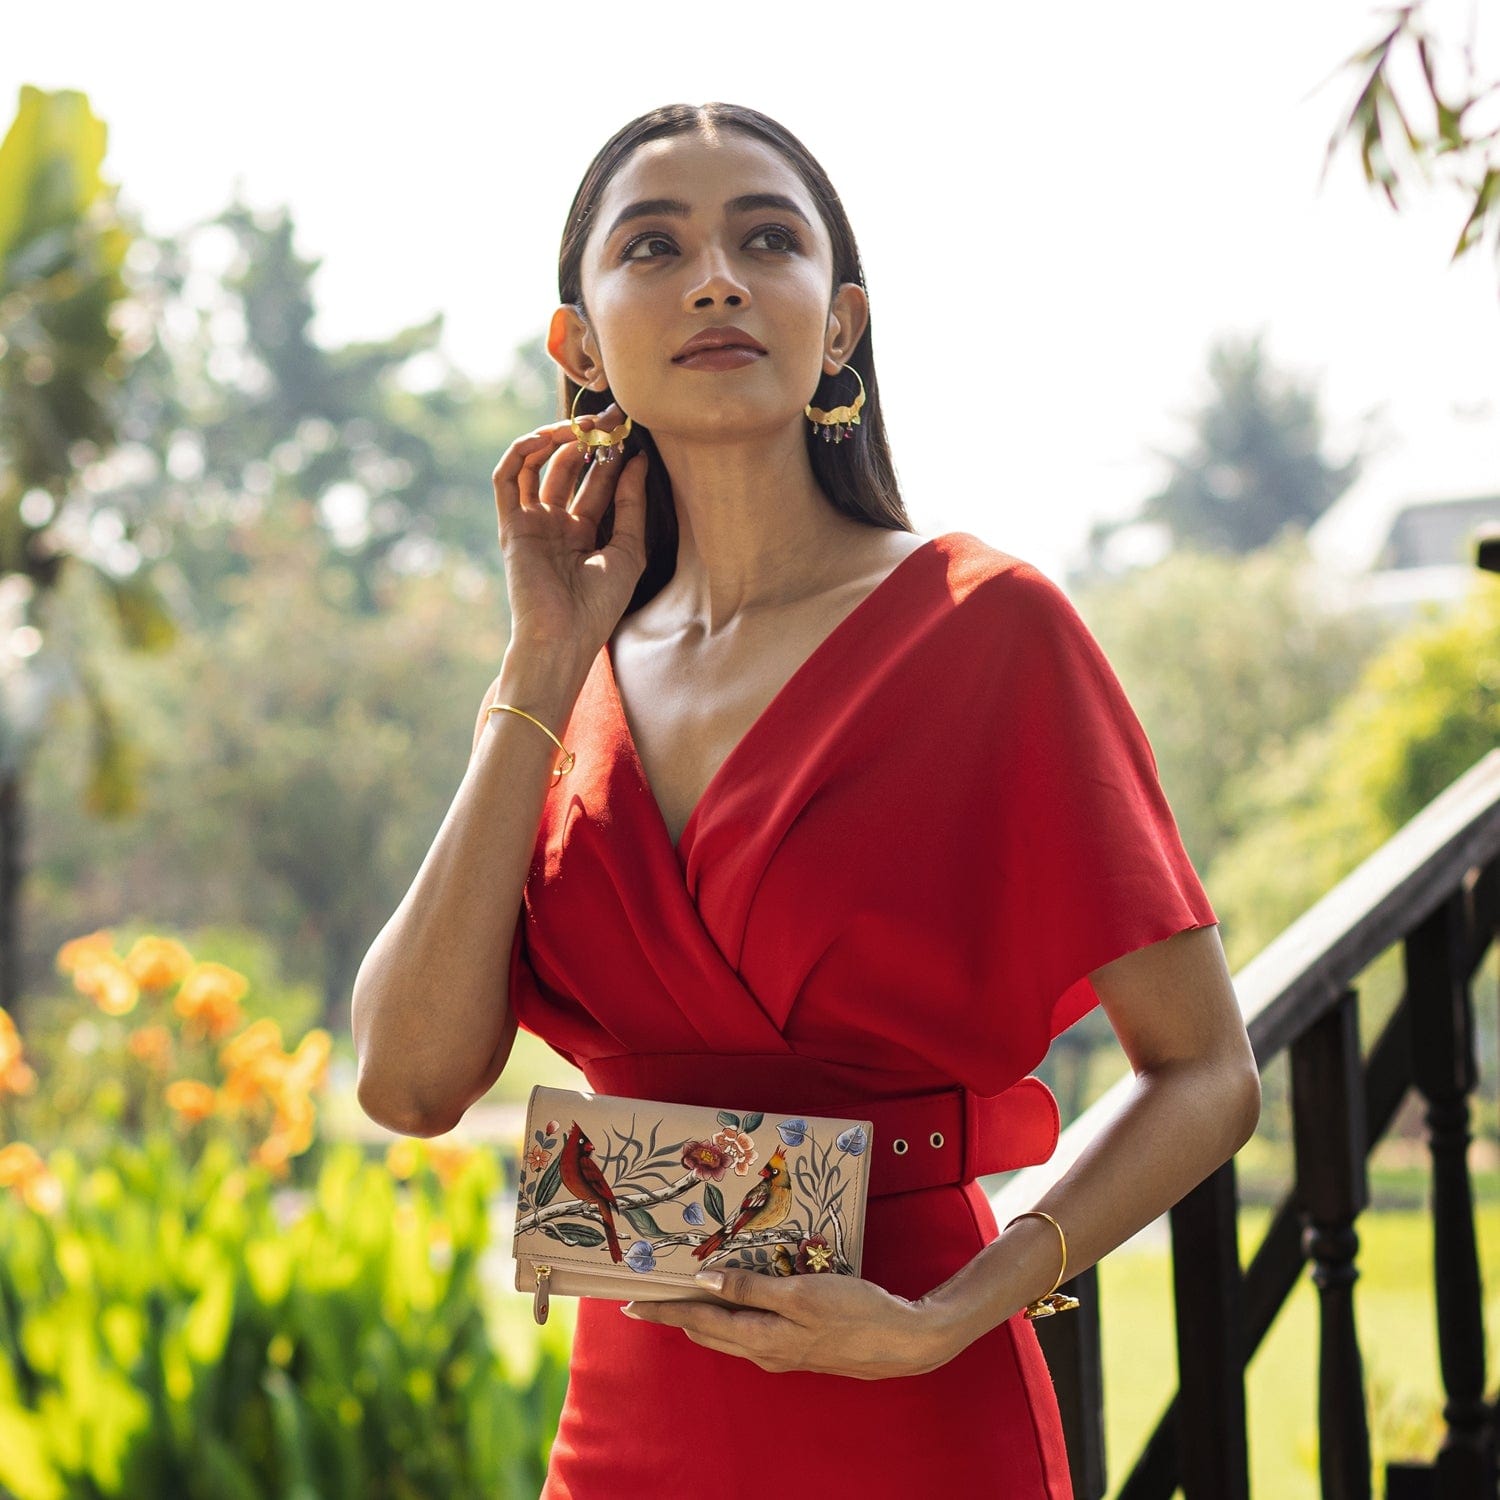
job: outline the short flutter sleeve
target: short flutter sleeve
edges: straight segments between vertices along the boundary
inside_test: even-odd
[[[1016,960],[1007,966],[1012,1015],[1038,1028],[1041,1047],[1099,1003],[1088,974],[1106,963],[1184,930],[1217,923],[1214,912],[1183,845],[1146,735],[1104,653],[1066,595],[1038,570],[1021,563],[982,587],[1005,592],[989,709],[1002,715],[991,738],[997,867],[1005,873],[999,892],[1003,941]]]

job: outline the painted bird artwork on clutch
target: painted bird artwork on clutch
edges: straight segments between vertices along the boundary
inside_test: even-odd
[[[568,1192],[580,1201],[597,1207],[601,1217],[610,1255],[614,1262],[621,1263],[623,1258],[614,1223],[615,1195],[600,1166],[593,1159],[593,1144],[574,1120],[563,1143],[558,1160],[560,1177]]]
[[[792,1206],[792,1191],[783,1148],[778,1146],[759,1173],[761,1180],[749,1190],[732,1220],[692,1249],[692,1255],[703,1261],[736,1235],[777,1227],[788,1217]]]

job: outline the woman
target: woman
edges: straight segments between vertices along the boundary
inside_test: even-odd
[[[519,1021],[581,1067],[599,1092],[876,1119],[863,1277],[722,1275],[726,1303],[582,1301],[568,1392],[544,1494],[581,1500],[711,1494],[1068,1496],[1070,1491],[1055,1399],[1026,1306],[1149,1223],[1240,1147],[1259,1118],[1259,1082],[1207,899],[1182,848],[1144,736],[1103,656],[1061,592],[1032,568],[968,534],[913,535],[886,448],[859,255],[835,191],[799,142],[755,111],[715,105],[659,109],[620,130],[590,166],[569,215],[548,347],[608,452],[630,417],[629,458],[587,465],[567,421],[513,443],[493,475],[514,634],[479,716],[469,770],[423,869],[362,967],[353,1007],[363,1107],[396,1128],[431,1135],[451,1127],[502,1071]],[[999,1232],[975,1176],[1047,1158],[1057,1138],[1056,1104],[1031,1073],[1054,1035],[1101,1002],[1139,1079],[1131,1106],[1028,1216]],[[859,422],[819,420],[865,391]],[[983,364],[982,351],[955,347],[955,369]]]

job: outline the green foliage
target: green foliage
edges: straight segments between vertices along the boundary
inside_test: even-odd
[[[74,471],[73,444],[86,441],[105,447],[113,441],[113,415],[106,388],[108,377],[121,373],[117,336],[109,321],[111,309],[125,295],[121,272],[129,237],[114,212],[113,193],[101,176],[106,134],[84,95],[68,90],[50,94],[29,86],[22,88],[18,111],[0,147],[0,450],[4,456],[0,490],[6,525],[0,533],[0,571],[30,572],[19,546],[26,532],[14,511],[24,490],[40,486],[60,495]]]
[[[164,1136],[139,1149],[120,1143],[92,1166],[60,1151],[50,1163],[62,1182],[65,1207],[56,1215],[34,1213],[9,1196],[0,1202],[0,1483],[19,1500],[93,1500],[158,1495],[207,1500],[298,1497],[357,1500],[529,1496],[538,1493],[565,1383],[564,1351],[545,1341],[535,1377],[521,1390],[485,1332],[478,1268],[489,1237],[485,1206],[499,1185],[493,1158],[477,1152],[444,1190],[423,1166],[404,1187],[349,1145],[331,1151],[311,1194],[273,1193],[265,1176],[213,1149],[188,1171]]]
[[[1474,64],[1474,34],[1458,52],[1464,62],[1464,82],[1456,88],[1447,69],[1454,65],[1451,56],[1440,60],[1441,42],[1423,23],[1426,0],[1414,0],[1391,11],[1388,28],[1370,45],[1347,59],[1343,70],[1359,76],[1356,99],[1328,142],[1323,175],[1344,141],[1356,141],[1365,181],[1381,191],[1392,209],[1399,211],[1401,195],[1413,179],[1426,180],[1434,166],[1444,168],[1471,204],[1450,259],[1455,261],[1480,243],[1500,221],[1500,129],[1480,130],[1468,117],[1500,88],[1500,80],[1481,86]],[[1395,82],[1396,74],[1413,64],[1410,76],[1420,81],[1414,89]],[[1471,27],[1477,27],[1478,9],[1473,9]]]
[[[1325,718],[1329,709],[1352,685],[1382,635],[1374,621],[1330,612],[1317,599],[1302,539],[1288,536],[1275,546],[1243,558],[1178,551],[1154,566],[1082,590],[1078,606],[1104,648],[1149,736],[1163,783],[1191,858],[1203,870],[1242,827],[1247,810],[1225,801],[1223,788]]]
[[[307,505],[290,500],[235,536],[244,578],[224,579],[224,624],[185,636],[172,651],[151,660],[105,650],[114,693],[129,705],[141,759],[142,808],[132,822],[101,830],[73,802],[74,767],[87,753],[80,723],[59,719],[50,755],[33,780],[38,816],[33,904],[35,967],[66,937],[93,924],[101,911],[146,912],[186,928],[214,922],[263,931],[291,973],[313,977],[325,999],[329,1024],[345,1030],[348,999],[360,960],[417,870],[466,767],[478,705],[503,656],[506,639],[502,593],[493,580],[460,561],[431,576],[388,577],[381,586],[381,614],[350,611],[355,586],[344,564],[329,558]]]
[[[173,639],[172,619],[148,575],[124,576],[103,561],[73,547],[53,521],[82,468],[115,445],[120,383],[130,364],[117,321],[128,300],[123,270],[132,235],[116,210],[114,190],[101,175],[107,133],[80,92],[21,90],[18,112],[0,148],[0,575],[18,574],[37,615],[68,561],[89,570],[127,645],[155,650]],[[128,811],[133,794],[128,742],[86,657],[0,674],[0,775],[18,776],[44,735],[48,703],[70,685],[81,689],[93,722],[94,747],[84,796],[99,815]],[[3,888],[0,900],[14,901],[13,891]]]
[[[296,251],[294,223],[286,210],[255,212],[235,202],[212,219],[142,245],[130,264],[133,295],[150,310],[154,341],[131,374],[124,421],[138,460],[106,476],[91,502],[116,514],[129,540],[158,557],[195,623],[209,628],[226,618],[226,580],[248,575],[239,540],[285,508],[311,504],[318,542],[350,580],[349,612],[379,613],[388,582],[466,561],[488,572],[498,571],[497,528],[489,476],[505,447],[519,433],[551,417],[555,401],[548,358],[538,342],[517,351],[515,371],[506,380],[478,386],[453,368],[442,353],[440,315],[380,339],[329,347],[314,339],[316,263]]]
[[[1235,964],[1249,958],[1500,741],[1500,585],[1481,575],[1462,609],[1426,621],[1396,637],[1370,661],[1354,689],[1333,708],[1327,719],[1284,746],[1266,745],[1259,765],[1249,768],[1228,790],[1235,822],[1244,831],[1216,857],[1205,876],[1226,930],[1226,945]]]

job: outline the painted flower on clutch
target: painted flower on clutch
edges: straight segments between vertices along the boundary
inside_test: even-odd
[[[866,1135],[862,1127],[854,1126],[839,1135],[836,1139],[836,1144],[841,1151],[856,1156],[863,1153],[868,1143]]]
[[[747,1135],[731,1127],[724,1127],[712,1137],[712,1144],[721,1150],[737,1175],[743,1177],[747,1175],[750,1166],[759,1158],[752,1139]]]
[[[550,1159],[549,1153],[541,1145],[535,1144],[528,1149],[525,1159],[527,1166],[534,1172],[540,1172],[547,1166]]]
[[[682,1153],[682,1166],[701,1181],[722,1181],[731,1160],[728,1153],[714,1141],[692,1141],[687,1143]]]
[[[625,1263],[633,1270],[639,1273],[645,1273],[655,1270],[656,1263],[652,1245],[647,1240],[635,1240],[624,1254]]]
[[[815,1273],[829,1271],[832,1267],[834,1251],[823,1236],[810,1236],[799,1241],[797,1250],[796,1267],[798,1273]]]

